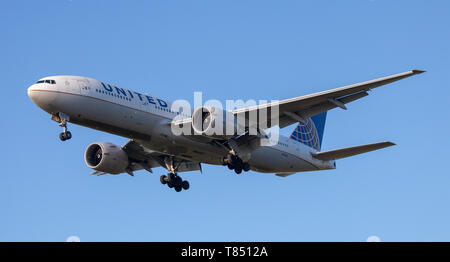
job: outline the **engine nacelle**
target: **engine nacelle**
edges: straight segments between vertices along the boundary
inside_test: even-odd
[[[121,149],[121,147],[110,143],[104,142],[98,143],[93,143],[88,146],[85,152],[85,161],[88,167],[97,171],[113,174],[119,174],[125,172],[127,167],[129,166],[129,162],[127,153]]]
[[[217,107],[207,106],[202,106],[195,110],[192,116],[192,127],[195,133],[195,134],[220,139],[228,139],[236,135],[245,130],[245,123],[238,123],[237,118],[231,113],[222,109]]]

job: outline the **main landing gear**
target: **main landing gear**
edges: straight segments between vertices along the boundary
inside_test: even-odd
[[[59,134],[59,137],[61,141],[65,141],[71,139],[72,137],[72,136],[71,132],[67,130],[67,123],[69,120],[69,116],[68,116],[63,113],[59,113],[56,115],[52,115],[52,119],[58,122],[60,127],[63,127],[63,132]]]
[[[188,181],[184,180],[179,176],[175,173],[170,173],[166,176],[167,175],[163,175],[160,177],[160,181],[163,185],[166,184],[167,184],[169,188],[174,188],[176,192],[179,192],[183,190],[188,190],[190,185]]]
[[[235,174],[239,174],[243,171],[247,172],[248,171],[250,170],[250,166],[249,163],[243,161],[239,156],[232,154],[228,154],[223,160],[223,165],[225,165],[231,170],[235,169],[233,170],[237,173]]]
[[[190,185],[188,181],[184,180],[179,176],[177,175],[177,171],[179,166],[182,162],[176,160],[173,156],[169,156],[164,158],[164,163],[166,167],[166,169],[171,172],[167,175],[163,175],[160,177],[160,181],[164,186],[166,183],[169,188],[174,188],[176,192],[179,192],[183,190],[188,190]]]

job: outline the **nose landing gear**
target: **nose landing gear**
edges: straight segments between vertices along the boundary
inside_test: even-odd
[[[72,136],[71,132],[67,130],[67,120],[63,118],[61,118],[61,122],[60,122],[59,126],[63,127],[63,131],[64,132],[60,133],[59,137],[61,141],[65,141],[71,139],[72,137]]]
[[[59,137],[61,141],[65,141],[71,139],[72,137],[72,136],[71,132],[67,130],[67,123],[69,120],[69,116],[66,115],[66,114],[59,112],[58,114],[54,115],[52,115],[52,120],[59,122],[59,126],[62,127],[63,127],[63,132],[59,134]]]

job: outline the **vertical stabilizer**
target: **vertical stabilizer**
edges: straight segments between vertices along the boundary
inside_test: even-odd
[[[299,123],[291,135],[290,138],[300,142],[319,151],[320,151],[323,137],[326,118],[327,111],[323,113],[319,114],[307,119],[304,123]]]

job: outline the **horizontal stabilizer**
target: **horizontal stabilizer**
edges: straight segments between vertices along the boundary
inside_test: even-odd
[[[390,142],[379,142],[377,143],[369,144],[357,146],[338,149],[320,152],[312,154],[313,157],[324,161],[333,160],[344,158],[360,154],[376,150],[395,145],[394,143]]]

